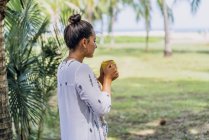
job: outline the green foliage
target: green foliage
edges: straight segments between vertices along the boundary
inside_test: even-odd
[[[191,13],[194,14],[196,13],[201,3],[201,0],[187,0],[191,7]],[[174,0],[174,3],[181,2],[183,1],[180,0]]]
[[[38,54],[37,68],[38,66],[37,80],[38,90],[39,88],[42,94],[42,99],[44,100],[44,104],[42,106],[41,115],[42,113],[41,118],[38,123],[38,130],[36,139],[38,140],[42,138],[43,129],[46,115],[48,114],[48,111],[50,111],[49,102],[49,101],[53,95],[54,96],[57,83],[56,76],[57,68],[60,62],[61,57],[61,53],[59,52],[60,48],[59,44],[55,40],[54,38],[49,38],[42,36],[40,39],[41,46],[41,50],[39,56]]]
[[[168,19],[172,22],[174,22],[174,18],[172,9],[170,9],[172,8],[168,6],[167,3],[166,3],[168,15]],[[164,15],[163,12],[163,0],[157,0],[158,7],[159,7],[162,15]],[[166,1],[167,0],[165,0],[165,1]]]
[[[190,1],[191,5],[191,10],[193,14],[197,12],[198,9],[201,2],[201,0],[190,0],[191,2]]]
[[[59,59],[57,51],[58,47],[50,38],[48,42],[42,40],[40,45],[39,41],[41,36],[45,33],[49,23],[45,17],[40,16],[40,11],[38,6],[33,0],[29,0],[22,3],[18,1],[10,1],[6,15],[6,31],[5,35],[6,41],[6,51],[8,55],[7,69],[7,73],[9,88],[9,100],[11,113],[15,128],[16,135],[17,139],[25,140],[34,137],[34,133],[37,132],[37,125],[42,118],[43,114],[42,113],[46,107],[48,98],[52,95],[51,90],[54,90],[56,82],[55,77],[56,69],[58,65]],[[37,48],[41,48],[41,50],[38,54],[34,52]]]

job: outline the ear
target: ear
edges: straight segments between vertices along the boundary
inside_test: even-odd
[[[87,48],[87,46],[88,40],[85,38],[83,38],[80,42],[81,44],[80,45],[85,48]]]

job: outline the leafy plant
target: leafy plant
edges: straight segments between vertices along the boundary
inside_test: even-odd
[[[41,88],[39,88],[38,81],[36,80],[39,73],[38,60],[38,56],[33,52],[37,45],[37,40],[42,34],[46,32],[48,21],[44,16],[45,15],[40,15],[40,11],[38,6],[33,0],[29,0],[22,3],[19,1],[10,1],[8,4],[8,9],[6,15],[6,31],[5,36],[6,40],[6,49],[8,56],[7,69],[7,73],[9,88],[9,100],[12,118],[14,123],[17,139],[26,140],[32,133],[31,129],[35,128],[37,123],[41,118],[41,113],[44,102],[43,94]]]

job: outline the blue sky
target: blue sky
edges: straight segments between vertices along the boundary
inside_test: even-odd
[[[171,29],[176,30],[209,30],[209,0],[202,0],[200,4],[200,6],[196,14],[192,16],[190,6],[187,0],[182,0],[174,5],[173,4],[174,22],[171,26]],[[134,9],[132,9],[128,7],[124,7],[124,8],[120,13],[114,26],[114,30],[116,31],[143,30],[144,30],[144,22],[145,21],[141,20],[138,22],[136,22],[136,16],[133,10]],[[162,30],[163,28],[163,19],[159,10],[159,9],[156,4],[156,0],[153,0],[152,21],[151,29],[156,30]],[[172,5],[173,1],[174,0],[167,0],[168,5]]]

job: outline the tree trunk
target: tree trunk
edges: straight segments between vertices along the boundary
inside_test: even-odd
[[[149,43],[149,27],[148,26],[150,25],[146,24],[146,46],[145,51],[147,52],[148,51]]]
[[[103,15],[101,18],[101,26],[100,30],[101,34],[100,40],[100,44],[104,44],[104,35],[103,30],[104,26]]]
[[[169,27],[168,14],[167,9],[166,0],[162,0],[163,4],[163,9],[164,23],[164,30],[165,34],[164,41],[165,41],[164,46],[165,44],[164,49],[164,55],[165,57],[173,55],[172,54],[172,50],[170,44],[170,40]]]
[[[108,28],[108,32],[110,36],[111,40],[110,39],[111,44],[114,44],[113,29],[114,19],[114,11],[113,7],[110,7],[109,12],[109,21]]]
[[[0,0],[0,140],[12,140],[12,123],[9,111],[8,100],[8,86],[6,68],[5,53],[4,42],[3,29],[3,25],[4,13],[7,1],[5,0]]]

